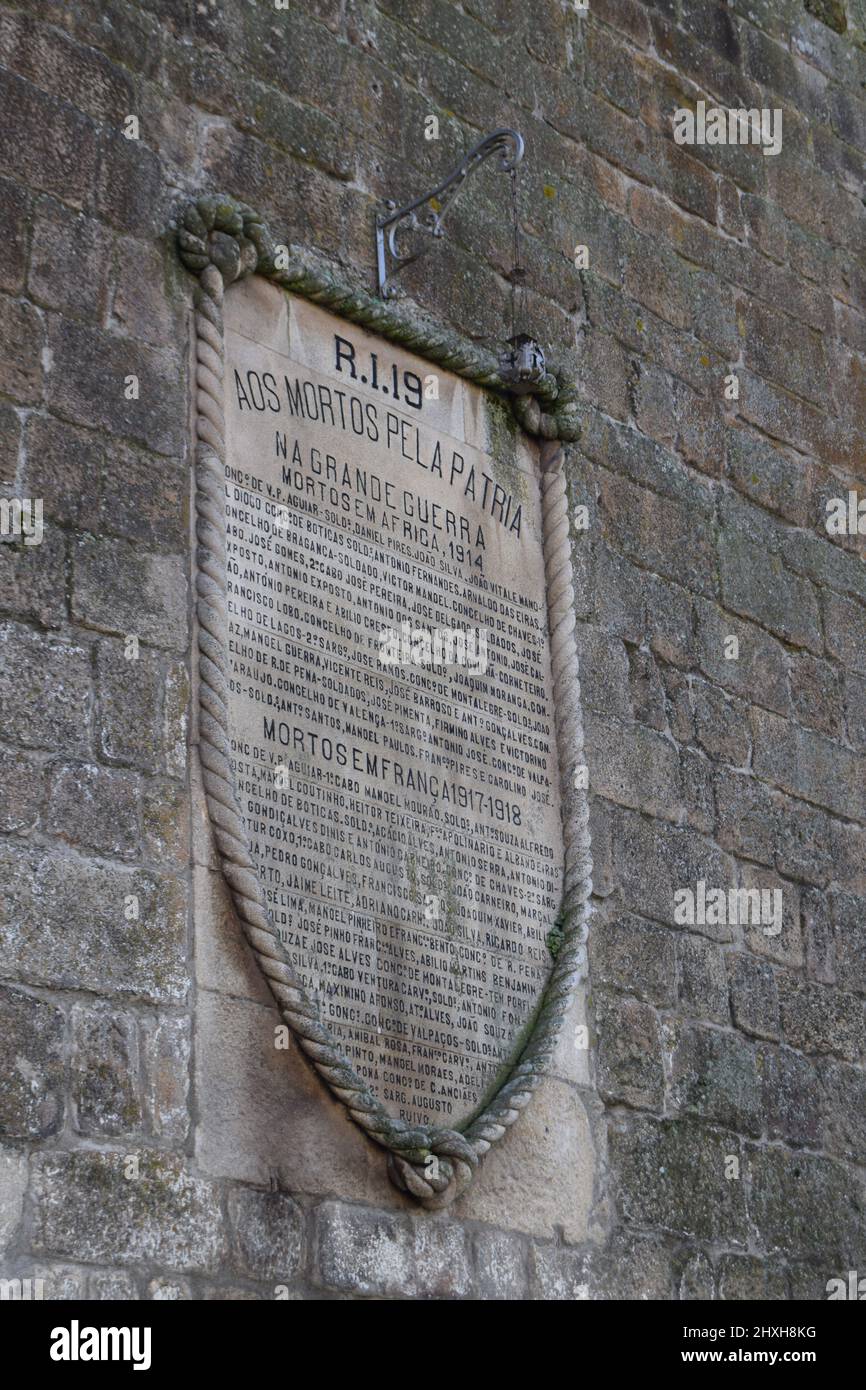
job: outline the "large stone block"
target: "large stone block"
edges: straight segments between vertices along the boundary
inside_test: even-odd
[[[29,1168],[28,1155],[22,1150],[0,1147],[0,1254],[13,1242],[23,1213],[24,1200],[29,1178]]]
[[[837,1260],[846,1269],[859,1258],[866,1245],[866,1222],[862,1181],[854,1170],[830,1159],[774,1146],[762,1149],[750,1147],[746,1152],[750,1185],[749,1212],[759,1237],[768,1253],[778,1251],[794,1257],[822,1256]]]
[[[780,981],[780,1002],[783,1039],[793,1047],[810,1054],[831,1053],[851,1062],[862,1061],[866,1052],[866,1006],[861,999],[842,990],[803,980],[793,975],[786,975]]]
[[[90,530],[96,530],[99,517],[100,482],[103,465],[103,447],[92,435],[51,417],[32,414],[27,418],[24,436],[24,482],[27,496],[43,498],[45,516]]]
[[[0,832],[16,832],[23,835],[29,834],[38,822],[46,791],[46,779],[44,763],[39,757],[5,747],[0,749]]]
[[[0,855],[6,888],[3,914],[0,922],[3,968],[7,975],[40,985],[162,1002],[181,1002],[187,992],[185,896],[181,883],[143,871],[109,867],[105,861],[89,860],[70,854],[54,854],[35,849],[24,852],[8,847]]]
[[[30,221],[32,217],[31,197],[27,189],[8,179],[3,179],[0,183],[0,235],[4,249],[3,265],[0,269],[0,290],[16,294],[23,288],[27,266]]]
[[[754,742],[754,769],[758,776],[796,796],[801,796],[843,816],[866,820],[866,782],[863,758],[821,734],[797,726],[765,710],[754,709],[751,716]]]
[[[822,1131],[822,1096],[817,1071],[812,1063],[793,1051],[764,1044],[757,1048],[757,1060],[768,1139],[813,1147],[820,1146]]]
[[[138,1036],[134,1018],[105,1009],[76,1006],[72,1012],[72,1032],[74,1052],[71,1071],[71,1090],[75,1111],[74,1127],[81,1134],[92,1136],[106,1135],[115,1136],[141,1133],[143,1109],[138,1080],[140,1073]]]
[[[313,1280],[321,1287],[380,1297],[411,1295],[413,1288],[414,1244],[411,1223],[407,1217],[397,1217],[371,1209],[330,1201],[321,1205],[315,1212]]]
[[[738,1035],[689,1024],[672,1031],[671,1096],[675,1114],[696,1116],[740,1133],[758,1135],[763,1130],[759,1081],[753,1048]]]
[[[866,675],[866,607],[834,593],[827,593],[824,598],[824,619],[828,652],[853,671]]]
[[[142,647],[136,660],[127,659],[125,643],[103,640],[96,643],[97,698],[95,720],[95,741],[97,752],[105,761],[131,765],[149,771],[159,771],[162,765],[163,745],[160,718],[163,708],[163,677],[161,664],[156,654]]]
[[[138,779],[128,773],[88,763],[64,763],[51,766],[49,798],[44,827],[50,834],[83,851],[110,857],[133,858],[140,847],[140,801]]]
[[[482,1168],[468,1191],[454,1204],[453,1213],[458,1219],[500,1224],[502,1211],[508,1211],[511,1229],[550,1239],[560,1227],[567,1240],[574,1242],[589,1238],[592,1224],[596,1162],[596,1144],[586,1105],[575,1087],[549,1077],[542,1082],[526,1112],[485,1157]]]
[[[0,120],[6,136],[0,158],[0,170],[32,188],[54,194],[75,207],[82,207],[88,198],[95,178],[97,160],[95,130],[92,123],[72,106],[39,91],[33,85],[4,70],[0,78]]]
[[[638,723],[628,723],[591,714],[586,719],[586,751],[591,786],[596,794],[621,805],[673,820],[678,819],[681,802],[679,762],[675,746],[668,739]]]
[[[727,956],[727,963],[730,987],[730,1001],[734,1024],[744,1032],[759,1037],[774,1039],[779,1037],[779,1004],[774,971],[769,963],[759,960],[748,954],[738,953]]]
[[[37,203],[33,228],[28,286],[32,298],[39,304],[73,318],[100,324],[106,313],[108,294],[108,278],[111,265],[111,237],[99,221],[74,212],[53,198],[43,197]],[[76,268],[70,274],[70,265]]]
[[[722,1024],[729,1024],[728,992],[724,954],[720,948],[695,935],[689,934],[676,938],[679,982],[679,1005],[684,1012],[694,1017]]]
[[[158,454],[179,455],[183,450],[186,415],[182,395],[182,375],[178,358],[172,353],[147,347],[93,328],[54,318],[49,327],[49,346],[53,366],[48,379],[48,400],[53,413],[91,429],[101,429],[124,440],[139,442]],[[128,393],[130,376],[137,378],[137,397]],[[121,138],[121,143],[129,148],[129,143]]]
[[[623,810],[616,814],[614,822],[614,857],[626,905],[631,911],[675,927],[675,893],[682,889],[694,890],[699,879],[716,888],[727,889],[736,885],[734,862],[710,841],[692,831],[645,819],[633,812]],[[726,924],[696,924],[695,929],[714,940],[731,940],[731,928]]]
[[[723,604],[731,612],[756,621],[786,641],[818,653],[824,651],[818,603],[810,583],[786,569],[780,556],[769,553],[763,544],[752,542],[742,531],[736,516],[729,517],[719,539],[719,558]]]
[[[651,925],[630,914],[612,912],[608,915],[598,912],[592,919],[589,935],[589,954],[592,981],[595,986],[613,986],[648,1002],[661,1006],[672,1006],[676,997],[676,936],[672,931]]]
[[[763,708],[787,715],[791,708],[788,684],[788,661],[785,649],[776,639],[755,624],[743,622],[714,605],[697,599],[696,603],[697,617],[697,663],[702,672],[713,682]],[[736,655],[730,655],[734,649],[728,640],[731,636],[737,639]]]
[[[38,1140],[56,1134],[62,1128],[64,1116],[64,1082],[65,1020],[61,1011],[45,1001],[19,990],[0,987],[0,1069],[4,1077],[0,1107],[0,1136],[5,1140]]]
[[[24,540],[0,542],[0,605],[7,614],[51,628],[63,627],[67,618],[66,589],[66,537],[49,523],[45,526],[41,542],[37,545],[28,545]]]
[[[253,1279],[287,1282],[296,1274],[300,1263],[303,1233],[303,1213],[294,1201],[285,1193],[239,1188],[230,1193],[229,1205],[234,1236],[233,1260],[241,1273]]]
[[[74,550],[73,616],[85,625],[123,636],[133,634],[156,647],[183,652],[188,645],[187,624],[187,591],[185,567],[178,558],[148,553],[121,541],[83,537]]]
[[[179,1145],[185,1140],[191,1123],[190,1108],[190,1091],[191,1029],[188,1017],[161,1016],[144,1018],[141,1025],[141,1047],[144,1075],[144,1101],[154,1135]]]
[[[474,1291],[476,1297],[484,1301],[495,1300],[519,1301],[526,1298],[528,1285],[528,1243],[512,1232],[479,1227],[472,1235],[474,1269],[476,1270]]]
[[[743,1182],[727,1176],[731,1167],[726,1160],[739,1155],[739,1139],[703,1128],[692,1121],[659,1121],[646,1117],[616,1121],[610,1136],[610,1151],[621,1214],[627,1222],[705,1240],[720,1240],[730,1245],[747,1245],[748,1227]]]
[[[605,997],[596,1000],[596,1025],[598,1032],[597,1059],[597,1077],[599,1092],[607,1102],[625,1104],[637,1109],[661,1109],[665,1085],[661,1032],[656,1014],[649,1005],[633,1000]]]
[[[383,1153],[366,1138],[308,1065],[294,1041],[284,1049],[275,1045],[283,1038],[276,1030],[283,1027],[276,1008],[199,990],[196,1014],[194,1056],[198,1121],[195,1132],[195,1156],[203,1173],[265,1186],[276,1172],[285,1191],[315,1195],[338,1193],[345,1199],[373,1202],[382,1207],[409,1207],[388,1180]]]
[[[50,749],[72,754],[87,754],[92,703],[92,686],[89,648],[86,644],[52,637],[12,623],[1,623],[0,629],[0,722],[8,739],[30,747]]]
[[[859,1164],[866,1149],[866,1074],[859,1068],[829,1060],[821,1065],[820,1072],[823,1093],[824,1145],[830,1153]]]
[[[212,1185],[186,1172],[182,1160],[142,1150],[136,1154],[80,1152],[72,1153],[46,1153],[37,1160],[34,1187],[33,1249],[95,1263],[152,1263],[180,1271],[212,1271],[219,1266],[226,1252],[226,1236],[218,1192]]]

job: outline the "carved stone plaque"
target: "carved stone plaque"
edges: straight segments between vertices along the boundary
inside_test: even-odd
[[[457,1128],[502,1081],[506,1064],[530,1026],[553,964],[548,938],[561,904],[563,853],[536,448],[514,424],[509,410],[480,389],[259,278],[250,278],[225,295],[225,346],[227,600],[231,758],[238,801],[274,924],[297,976],[354,1068],[392,1114],[412,1123]]]

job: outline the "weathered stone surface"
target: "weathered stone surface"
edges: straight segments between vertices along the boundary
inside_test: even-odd
[[[723,889],[733,887],[734,863],[709,840],[690,831],[646,819],[627,811],[620,811],[615,818],[614,855],[627,905],[633,910],[674,927],[675,891],[695,886],[699,879]],[[731,928],[725,924],[709,924],[695,929],[712,939],[730,940]]]
[[[664,690],[655,659],[650,651],[632,650],[630,654],[630,688],[631,700],[636,720],[664,733],[667,726]]]
[[[779,1004],[774,971],[767,962],[758,960],[749,955],[738,953],[727,956],[731,1011],[735,1025],[743,1031],[758,1037],[779,1038]]]
[[[803,797],[840,814],[866,820],[866,780],[863,776],[862,759],[843,746],[818,733],[801,728],[765,711],[752,710],[752,724],[755,743],[754,767],[758,776],[794,795]]]
[[[139,814],[139,791],[136,779],[128,774],[92,764],[64,763],[51,767],[45,828],[49,833],[81,850],[124,858],[133,858],[140,847]]]
[[[325,1202],[315,1212],[315,1283],[336,1290],[350,1290],[363,1295],[398,1296],[412,1293],[414,1284],[413,1238],[409,1220],[335,1202]]]
[[[4,611],[24,620],[30,620],[48,628],[62,627],[67,617],[66,592],[66,550],[65,537],[49,524],[45,525],[41,544],[29,545],[24,541],[5,540],[0,546],[0,605]]]
[[[757,1257],[730,1255],[725,1254],[719,1262],[719,1298],[730,1301],[747,1300],[786,1300],[790,1297],[787,1279],[783,1270]]]
[[[660,1109],[664,1091],[664,1072],[659,1024],[655,1012],[649,1006],[631,999],[603,998],[596,1005],[596,1025],[598,1030],[597,1067],[599,1091],[606,1100],[642,1109]]]
[[[134,1020],[129,1016],[76,1006],[72,1012],[72,1033],[74,1052],[72,1067],[72,1094],[75,1111],[75,1128],[84,1135],[118,1135],[140,1133],[143,1114],[137,1079],[140,1071],[138,1039]]]
[[[632,712],[629,691],[629,665],[623,643],[610,638],[589,625],[579,623],[575,630],[579,662],[581,686],[584,708],[626,719],[630,718]]]
[[[141,871],[109,868],[106,864],[69,855],[55,855],[33,850],[24,853],[10,849],[0,850],[6,889],[5,911],[0,923],[5,968],[9,974],[40,985],[84,989],[151,1000],[179,1001],[186,997],[187,977],[184,964],[185,905],[179,884]]]
[[[824,1145],[831,1153],[859,1162],[866,1145],[866,1076],[861,1069],[832,1061],[821,1064],[820,1073],[824,1097]]]
[[[135,1170],[123,1154],[82,1152],[43,1154],[36,1165],[34,1249],[96,1262],[154,1262],[176,1270],[210,1270],[217,1267],[225,1252],[225,1237],[218,1194],[211,1185],[185,1172],[182,1160],[144,1151],[132,1156],[137,1158],[138,1176],[127,1176]]]
[[[48,342],[53,367],[48,379],[48,401],[51,412],[77,425],[100,428],[110,435],[142,444],[157,453],[170,455],[182,452],[182,424],[184,417],[176,355],[125,340],[119,353],[117,339],[106,332],[57,318],[50,323]],[[130,376],[138,379],[138,398],[127,394]],[[129,143],[121,139],[129,154]]]
[[[715,1283],[713,1269],[707,1257],[700,1251],[689,1257],[684,1264],[679,1282],[679,1297],[681,1301],[697,1301],[712,1300],[715,1292]]]
[[[514,1213],[510,1228],[549,1239],[559,1227],[571,1243],[587,1238],[592,1216],[594,1191],[595,1149],[590,1121],[583,1099],[573,1086],[547,1077],[535,1093],[531,1107],[501,1142],[485,1156],[483,1181],[474,1184],[453,1208],[456,1217],[497,1225],[497,1213],[506,1208]]]
[[[87,1292],[89,1300],[104,1301],[138,1301],[140,1297],[138,1284],[128,1272],[120,1270],[111,1270],[90,1274],[87,1283]]]
[[[8,738],[23,745],[86,755],[88,748],[88,732],[92,702],[89,646],[85,643],[50,637],[12,623],[2,623],[0,629],[0,721]]]
[[[2,746],[0,750],[0,828],[4,833],[15,832],[24,835],[30,832],[36,825],[44,802],[46,781],[44,763],[39,757]]]
[[[823,648],[819,608],[813,589],[808,582],[786,570],[780,558],[768,553],[764,545],[752,543],[741,535],[736,522],[732,520],[720,543],[720,567],[723,604],[732,612],[755,620],[785,640],[816,652]]]
[[[183,650],[187,643],[187,613],[186,578],[182,563],[173,557],[149,554],[120,541],[101,540],[97,542],[84,537],[75,550],[72,613],[84,626],[124,636],[135,635],[142,641],[164,649]]]
[[[721,949],[696,936],[688,935],[677,940],[677,955],[679,975],[679,1003],[683,1011],[695,1017],[727,1025],[729,1021],[728,992],[724,956]]]
[[[35,308],[25,301],[15,301],[2,294],[0,301],[0,391],[21,405],[35,405],[41,400],[43,391],[43,365],[42,352],[44,336],[43,322]]]
[[[726,1157],[740,1153],[737,1137],[703,1129],[692,1121],[658,1121],[645,1116],[624,1122],[618,1121],[610,1133],[610,1150],[617,1178],[619,1208],[627,1221],[705,1240],[721,1239],[733,1245],[746,1245],[747,1225],[745,1198],[742,1182],[726,1177]]]
[[[866,1047],[866,1014],[862,1000],[853,995],[787,975],[780,980],[780,1002],[783,1039],[797,1049],[810,1053],[833,1053],[851,1062],[862,1060]]]
[[[671,1070],[671,1096],[676,1113],[698,1116],[740,1133],[760,1134],[762,1122],[758,1072],[752,1047],[736,1035],[704,1027],[686,1025],[674,1034]]]
[[[528,1278],[528,1249],[522,1238],[510,1232],[480,1228],[472,1236],[474,1266],[476,1273],[476,1297],[485,1300],[501,1300],[515,1301],[527,1298]]]
[[[646,1238],[624,1230],[615,1232],[607,1248],[597,1253],[592,1262],[589,1298],[601,1298],[613,1300],[664,1300],[672,1298],[672,1276],[670,1256],[663,1243],[656,1238]]]
[[[531,1258],[532,1270],[531,1297],[541,1301],[585,1301],[591,1297],[591,1257],[588,1252],[573,1250],[552,1245],[533,1244]]]
[[[279,1174],[282,1188],[293,1193],[326,1195],[336,1192],[348,1200],[370,1201],[384,1207],[405,1205],[388,1180],[381,1158],[336,1101],[331,1099],[292,1040],[285,1050],[274,1045],[285,1036],[275,1031],[282,1025],[274,1007],[199,991],[194,1049],[199,1120],[195,1132],[195,1155],[204,1174],[265,1186],[274,1171]]]
[[[35,302],[78,319],[99,323],[105,314],[111,243],[107,231],[98,220],[74,212],[53,198],[43,197],[37,203],[33,228],[28,287]],[[76,273],[71,275],[66,272],[70,261],[76,264]]]
[[[5,1078],[0,1106],[0,1136],[5,1140],[35,1140],[56,1134],[62,1127],[64,1116],[64,1059],[65,1021],[61,1011],[43,1000],[18,990],[4,987],[0,991],[0,1054],[0,1067]]]
[[[24,433],[24,482],[29,496],[42,497],[45,515],[56,520],[93,528],[99,517],[100,482],[103,469],[103,449],[98,438],[52,417],[32,414],[27,418]]]
[[[672,1005],[676,996],[676,938],[672,931],[646,923],[636,916],[614,912],[608,915],[597,913],[589,939],[589,948],[593,979],[600,985],[610,985],[657,1005]]]
[[[746,1151],[751,1183],[750,1214],[759,1235],[769,1252],[777,1251],[796,1256],[823,1255],[846,1262],[852,1252],[863,1249],[866,1230],[862,1184],[854,1172],[833,1160],[800,1152],[790,1152],[778,1146],[764,1149],[751,1148]]]
[[[125,645],[119,642],[99,641],[96,648],[97,697],[95,719],[95,738],[97,750],[106,761],[130,765],[150,771],[160,768],[162,748],[159,726],[159,716],[163,690],[160,666],[154,653],[140,647],[137,660],[127,659]]]
[[[841,988],[862,995],[866,995],[866,922],[864,918],[861,899],[845,894],[834,894],[830,900],[834,929],[834,968],[835,980]]]
[[[469,1294],[472,1288],[472,1276],[468,1233],[454,1221],[434,1223],[419,1217],[413,1223],[413,1243],[415,1296],[422,1298],[457,1298]]]
[[[818,1076],[814,1064],[789,1049],[762,1045],[757,1050],[757,1065],[761,1083],[762,1099],[768,1138],[772,1140],[781,1138],[794,1144],[805,1144],[813,1147],[819,1145],[822,1129],[822,1099]]]
[[[27,1155],[24,1151],[3,1147],[0,1151],[0,1254],[13,1241],[23,1212],[24,1196],[27,1188],[29,1172]]]
[[[693,682],[691,689],[697,740],[713,760],[725,763],[734,768],[742,768],[747,764],[751,748],[748,726],[745,716],[746,707],[739,701],[732,700],[715,687],[703,682]]]
[[[240,1272],[256,1279],[286,1282],[293,1277],[299,1267],[303,1229],[303,1216],[299,1207],[288,1195],[277,1192],[262,1192],[251,1189],[240,1189],[232,1194],[230,1204],[232,1225],[234,1230],[234,1260]]]
[[[653,731],[637,723],[627,724],[590,715],[587,720],[587,754],[591,787],[596,793],[621,805],[670,818],[674,817],[680,801],[679,767],[675,749],[670,742]]]
[[[144,1069],[144,1102],[154,1134],[177,1143],[185,1140],[191,1122],[189,1098],[190,1078],[190,1027],[188,1019],[163,1015],[154,1019],[147,1019],[142,1022],[140,1035]]]
[[[787,680],[788,662],[784,647],[760,627],[731,616],[713,604],[698,601],[696,605],[697,623],[698,665],[707,678],[733,693],[762,707],[785,715],[790,709],[790,697]],[[738,654],[735,658],[726,654],[734,649],[726,642],[729,637],[737,638]]]

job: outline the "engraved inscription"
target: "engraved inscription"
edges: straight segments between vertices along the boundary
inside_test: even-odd
[[[471,1114],[493,1085],[530,1020],[552,966],[546,939],[561,904],[562,848],[537,485],[530,446],[481,390],[261,280],[233,287],[226,301],[226,510],[233,764],[239,798],[275,925],[299,975],[348,1057],[389,1109],[410,1121],[452,1125]]]

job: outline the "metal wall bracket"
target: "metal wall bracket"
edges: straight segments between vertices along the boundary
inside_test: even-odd
[[[456,169],[440,185],[399,209],[393,201],[386,202],[386,212],[377,214],[375,225],[377,261],[377,285],[379,296],[384,299],[393,297],[399,292],[392,279],[402,268],[422,255],[423,247],[411,252],[399,250],[396,239],[399,232],[421,231],[435,238],[443,236],[442,222],[447,208],[455,199],[467,177],[493,154],[499,154],[499,172],[512,172],[524,156],[524,140],[520,133],[510,128],[502,128],[488,135],[467,154]]]

